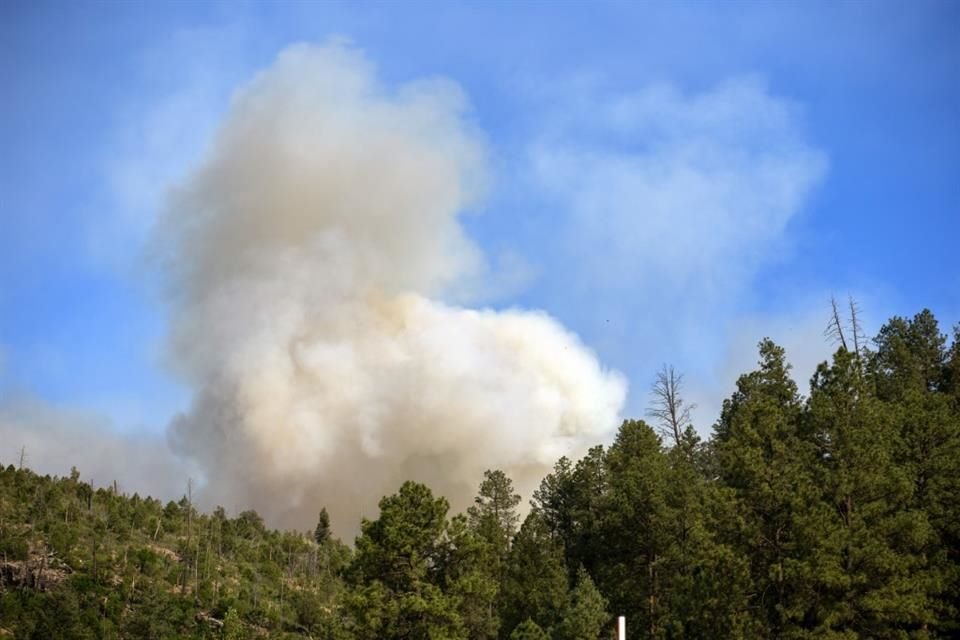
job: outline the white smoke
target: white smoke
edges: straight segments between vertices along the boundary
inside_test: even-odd
[[[308,527],[324,504],[341,531],[356,529],[360,515],[373,515],[377,500],[408,478],[426,482],[460,509],[468,504],[486,468],[506,469],[526,496],[560,455],[576,455],[616,426],[627,388],[622,375],[605,370],[577,338],[544,313],[465,308],[465,304],[491,279],[482,253],[465,234],[457,218],[483,194],[484,146],[465,118],[465,100],[455,84],[438,80],[409,84],[392,93],[379,86],[372,68],[358,51],[335,42],[322,47],[294,46],[238,93],[204,164],[178,189],[157,231],[157,241],[171,275],[172,331],[169,349],[172,362],[195,392],[191,409],[174,420],[170,430],[178,449],[204,466],[208,502],[254,507],[276,525]]]

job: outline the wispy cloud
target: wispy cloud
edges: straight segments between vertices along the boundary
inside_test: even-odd
[[[566,298],[573,301],[575,324],[611,363],[637,375],[654,370],[664,359],[683,363],[696,374],[705,373],[723,352],[738,314],[750,305],[755,275],[788,247],[786,230],[827,170],[827,155],[804,140],[801,106],[773,94],[758,77],[741,77],[699,93],[688,93],[664,83],[630,93],[607,92],[588,81],[575,88],[568,102],[561,101],[529,152],[535,184],[552,197],[551,203],[559,213],[555,223],[560,235],[551,272]],[[634,409],[644,400],[634,395]]]
[[[695,423],[702,433],[706,434],[719,415],[723,399],[733,391],[740,375],[755,369],[758,361],[757,344],[763,338],[770,338],[785,349],[788,362],[793,366],[790,373],[802,396],[808,394],[810,381],[818,364],[829,359],[839,346],[824,333],[830,318],[830,297],[837,297],[842,320],[847,327],[849,316],[848,303],[851,295],[858,305],[858,321],[864,333],[862,344],[868,345],[884,320],[882,313],[888,311],[876,292],[862,290],[850,291],[821,291],[796,292],[790,300],[777,309],[739,315],[727,334],[722,346],[723,350],[704,372],[690,379],[687,389],[689,399],[697,405],[694,413]]]

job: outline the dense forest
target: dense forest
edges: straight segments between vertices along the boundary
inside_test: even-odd
[[[836,308],[830,334],[838,347],[831,361],[819,365],[804,396],[792,380],[784,351],[770,340],[760,342],[758,367],[740,377],[706,441],[697,437],[684,402],[681,376],[665,367],[654,386],[648,421],[625,420],[610,447],[595,446],[579,461],[560,459],[524,509],[504,472],[490,471],[481,478],[475,504],[464,514],[451,514],[446,499],[410,481],[382,500],[377,518],[364,521],[353,546],[335,540],[320,504],[315,531],[270,531],[255,511],[198,513],[189,495],[170,503],[86,484],[75,469],[66,477],[41,476],[12,464],[0,472],[0,638],[83,638],[552,639],[577,640],[613,637],[615,615],[627,616],[628,638],[960,638],[960,325],[949,345],[931,312],[890,320],[872,341],[865,340],[856,320],[841,322]]]

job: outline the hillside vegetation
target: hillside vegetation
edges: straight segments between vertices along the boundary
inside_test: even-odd
[[[199,513],[188,495],[169,503],[84,483],[76,469],[66,477],[41,476],[13,464],[0,471],[0,638],[108,638],[521,639],[583,640],[612,637],[614,615],[627,615],[629,638],[960,638],[960,326],[950,345],[928,310],[911,319],[892,318],[870,344],[837,316],[832,333],[839,346],[831,361],[819,366],[804,397],[791,379],[784,351],[768,339],[760,343],[758,367],[740,377],[706,442],[697,437],[682,401],[682,378],[666,367],[655,385],[650,421],[626,420],[609,447],[595,446],[579,461],[560,459],[532,497],[530,513],[521,521],[511,480],[501,471],[487,471],[469,512],[453,516],[444,498],[411,481],[381,501],[379,513],[350,546],[333,538],[321,504],[315,531],[271,531],[254,511]]]

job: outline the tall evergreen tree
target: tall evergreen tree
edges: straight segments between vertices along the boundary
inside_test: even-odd
[[[960,617],[960,609],[956,604],[960,596],[960,517],[956,506],[960,501],[960,412],[952,387],[952,365],[954,354],[946,350],[946,336],[940,333],[937,321],[930,311],[924,310],[910,319],[895,317],[882,327],[875,341],[876,349],[869,361],[869,369],[885,411],[895,422],[897,434],[894,461],[905,469],[913,486],[911,506],[925,514],[934,529],[924,552],[930,563],[929,576],[936,622],[926,625],[960,636],[960,626],[950,622]]]
[[[669,542],[665,529],[669,515],[666,500],[666,467],[659,437],[645,422],[628,420],[623,423],[606,457],[609,491],[605,506],[602,543],[604,554],[602,566],[597,573],[597,579],[613,611],[630,619],[634,628],[646,638],[662,637],[666,617],[664,559]]]
[[[945,365],[943,391],[953,397],[954,403],[954,409],[960,412],[960,322],[953,329],[953,342],[948,352]]]
[[[584,568],[580,567],[577,572],[576,583],[570,594],[562,619],[555,634],[555,640],[597,640],[605,624],[609,621],[610,617],[606,610],[607,603]]]
[[[506,560],[510,541],[515,533],[519,518],[516,509],[520,501],[520,496],[514,492],[512,480],[501,470],[489,470],[484,473],[484,477],[473,505],[467,510],[471,527],[493,547],[498,565]]]
[[[664,526],[665,542],[660,571],[665,613],[662,625],[666,637],[691,638],[734,638],[749,637],[749,618],[747,602],[750,585],[749,564],[744,553],[738,553],[729,541],[725,541],[720,534],[738,515],[733,492],[714,481],[715,475],[704,475],[703,449],[692,427],[688,426],[680,436],[680,441],[665,453]]]
[[[736,393],[725,402],[716,430],[718,464],[721,481],[735,491],[740,517],[735,523],[734,539],[738,540],[739,550],[750,557],[753,594],[750,605],[755,612],[760,634],[769,638],[790,637],[803,627],[817,600],[812,577],[817,570],[815,553],[818,528],[827,517],[821,504],[814,474],[815,453],[812,441],[801,432],[801,403],[795,382],[791,380],[783,349],[767,339],[760,343],[759,369],[739,377]]]
[[[528,618],[549,633],[559,624],[565,609],[568,588],[562,546],[552,535],[539,513],[531,512],[526,518],[512,544],[500,595],[501,637],[505,637],[519,624]]]
[[[496,607],[501,581],[501,572],[505,564],[500,558],[498,550],[473,527],[469,525],[466,517],[459,515],[452,519],[448,532],[449,546],[442,566],[444,592],[458,599],[458,608],[467,636],[471,640],[480,640],[496,638],[500,627],[499,613]]]
[[[569,526],[562,541],[565,549],[569,582],[574,583],[580,565],[594,572],[605,551],[602,530],[604,513],[608,490],[608,473],[606,463],[606,455],[602,446],[595,446],[577,463],[571,475],[568,490]]]
[[[477,495],[462,524],[456,519],[451,530],[452,548],[450,570],[450,592],[460,598],[460,609],[470,638],[496,638],[499,628],[499,617],[495,604],[504,575],[511,539],[515,533],[519,517],[515,511],[521,497],[514,492],[512,481],[502,470],[487,470]]]
[[[930,581],[924,549],[932,533],[925,513],[911,505],[912,483],[903,466],[895,461],[897,434],[895,423],[875,395],[858,354],[840,348],[831,365],[821,364],[812,380],[807,420],[818,447],[819,469],[817,479],[831,517],[823,523],[818,540],[818,569],[814,574],[821,600],[811,623],[820,637],[837,637],[854,632],[858,637],[891,637],[906,630],[920,628],[934,621],[928,597]]]
[[[554,466],[553,471],[542,480],[538,489],[534,491],[533,497],[530,503],[533,511],[537,513],[553,536],[561,541],[566,557],[573,557],[571,550],[574,538],[575,521],[574,514],[574,498],[573,465],[567,457],[561,457]]]
[[[354,589],[347,604],[354,621],[354,631],[358,636],[384,639],[416,639],[461,638],[465,637],[455,598],[447,595],[440,588],[447,527],[446,515],[449,507],[445,498],[434,498],[431,491],[424,485],[408,481],[402,485],[398,493],[380,500],[380,517],[375,521],[363,521],[361,534],[356,541],[356,555],[346,574]]]
[[[325,507],[323,507],[319,513],[318,522],[314,531],[314,539],[317,544],[323,545],[331,539],[331,531],[329,515]]]

